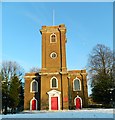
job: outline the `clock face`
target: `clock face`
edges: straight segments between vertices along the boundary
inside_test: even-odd
[[[54,59],[58,56],[57,55],[55,52],[52,52],[50,55],[51,58]]]

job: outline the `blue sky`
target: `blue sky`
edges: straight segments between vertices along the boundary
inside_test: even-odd
[[[51,25],[53,24],[52,20],[53,16],[53,10],[55,10],[55,25],[64,24],[66,25],[67,31],[67,42],[66,46],[67,58],[67,65],[68,69],[85,69],[88,61],[88,56],[92,49],[96,44],[104,44],[112,49],[113,49],[113,3],[111,2],[68,2],[70,3],[64,2],[59,3],[55,2],[56,3],[50,2],[15,2],[17,3],[9,2],[10,3],[5,2],[7,3],[2,3],[2,60],[8,60],[17,61],[25,70],[25,72],[28,72],[31,67],[37,67],[41,68],[41,35],[39,31],[43,25]]]

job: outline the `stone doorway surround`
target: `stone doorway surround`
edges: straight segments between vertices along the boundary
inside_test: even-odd
[[[61,92],[56,90],[52,90],[46,93],[49,95],[49,110],[51,110],[51,97],[58,97],[58,110],[60,110],[60,96]]]

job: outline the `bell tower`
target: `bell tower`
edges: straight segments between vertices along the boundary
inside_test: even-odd
[[[53,96],[57,97],[58,101],[58,103],[56,103],[58,107],[57,108],[58,110],[63,109],[68,109],[68,81],[67,77],[68,73],[67,74],[66,57],[66,28],[64,24],[62,24],[58,26],[42,26],[42,28],[40,31],[42,35],[42,66],[40,74],[41,76],[41,91],[40,95],[41,101],[41,108],[42,110],[47,108],[48,107],[49,107],[49,111],[52,107],[50,106],[53,106],[51,101],[53,100]],[[53,78],[54,79],[57,81],[54,83],[52,83]],[[52,84],[56,84],[54,85],[52,87]],[[56,87],[53,87],[54,86]]]
[[[64,24],[57,26],[42,26],[42,28],[40,32],[41,32],[42,36],[42,71],[45,72],[56,72],[65,71],[67,70],[66,63],[66,29]]]

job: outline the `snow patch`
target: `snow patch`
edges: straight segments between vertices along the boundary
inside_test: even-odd
[[[113,109],[84,109],[80,110],[71,110],[55,111],[25,111],[21,113],[15,114],[2,115],[2,118],[113,118]]]

